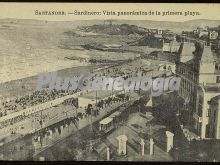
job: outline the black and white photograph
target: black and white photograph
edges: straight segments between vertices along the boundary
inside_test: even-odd
[[[0,3],[0,161],[124,161],[147,162],[155,161],[164,162],[220,162],[220,4],[194,4],[138,3],[132,4],[92,3]]]

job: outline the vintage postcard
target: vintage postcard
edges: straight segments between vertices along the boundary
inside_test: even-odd
[[[0,160],[45,161],[153,161],[174,162],[178,161],[193,162],[220,162],[220,4],[203,4],[129,3],[13,3],[0,3]]]

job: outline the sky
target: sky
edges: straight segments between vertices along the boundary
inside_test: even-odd
[[[61,3],[0,3],[0,19],[8,18],[27,19],[35,19],[53,21],[68,21],[81,20],[102,19],[100,20],[107,19],[117,19],[140,20],[145,20],[166,21],[170,21],[181,22],[189,20],[197,19],[201,19],[220,20],[220,4],[205,4],[207,3],[199,4],[195,3],[173,4],[159,3],[161,4],[144,3],[146,4],[140,3],[116,3],[118,4],[110,3],[102,3],[104,4],[98,3]],[[147,12],[152,11],[156,12],[157,9],[160,13],[169,11],[170,12],[183,12],[184,15],[186,11],[187,12],[199,12],[199,15],[192,16],[188,15],[189,16],[181,15],[168,15],[164,16],[160,15],[155,15],[129,16],[105,15],[103,13],[104,10],[112,11],[116,12],[121,11],[143,11]],[[90,16],[86,15],[75,15],[71,14],[51,16],[45,15],[35,15],[35,10],[42,11],[63,11],[67,13],[70,12],[74,12],[75,10],[79,11],[100,12],[103,14],[97,16],[91,15]]]

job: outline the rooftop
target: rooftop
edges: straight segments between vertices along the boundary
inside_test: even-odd
[[[108,117],[104,119],[99,122],[99,123],[104,125],[110,123],[113,119],[109,117]]]
[[[214,97],[209,101],[211,102],[216,101],[220,101],[220,95]]]
[[[174,40],[170,42],[170,45],[173,46],[180,46],[181,44],[182,43],[175,41],[177,40]]]
[[[214,62],[214,58],[212,53],[211,48],[210,46],[204,46],[203,51],[201,57],[201,62]]]
[[[188,42],[184,42],[182,45],[181,57],[182,56],[193,56],[193,53],[196,49],[194,43]]]
[[[108,117],[113,118],[118,116],[122,113],[118,111],[115,112]]]
[[[197,62],[207,63],[211,63],[216,61],[216,60],[210,46],[203,45],[202,43],[197,43],[185,42],[181,44],[179,53],[181,58],[183,58],[183,62],[188,63],[189,60],[189,64]],[[184,60],[184,57],[186,57],[186,60]]]

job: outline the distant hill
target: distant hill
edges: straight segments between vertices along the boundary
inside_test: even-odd
[[[139,27],[135,25],[125,24],[117,24],[111,25],[95,24],[96,25],[88,26],[83,26],[78,28],[86,32],[90,32],[106,34],[111,35],[127,35],[134,34],[143,35],[147,33],[149,31],[145,28]]]
[[[148,46],[152,48],[157,48],[161,49],[163,44],[163,41],[157,38],[150,34],[151,35],[147,35],[132,43],[130,43],[130,45],[137,46]]]
[[[141,27],[150,28],[171,29],[173,32],[179,33],[183,31],[184,30],[190,30],[194,29],[198,27],[203,27],[207,26],[212,27],[220,26],[220,20],[213,20],[199,19],[197,20],[193,20],[182,22],[177,22],[165,21],[161,21],[143,20],[116,20],[115,23],[122,23],[133,24]]]
[[[201,27],[205,26],[214,27],[220,26],[220,20],[212,20],[202,19],[199,19],[195,20],[185,21],[184,24],[186,24],[188,26],[195,27],[199,27],[197,26]]]
[[[113,25],[116,24],[128,24],[146,28],[154,28],[169,29],[175,32],[180,32],[184,29],[185,30],[191,30],[196,28],[197,27],[202,27],[206,26],[213,27],[220,26],[220,20],[216,20],[198,19],[194,19],[196,20],[192,20],[183,22],[162,21],[144,20],[113,20]],[[5,19],[0,19],[0,24],[11,24],[30,25],[48,25],[68,27],[86,26],[90,26],[96,24],[103,24],[103,20],[83,20],[63,21],[47,21],[43,20],[25,19],[14,19],[9,18]]]

